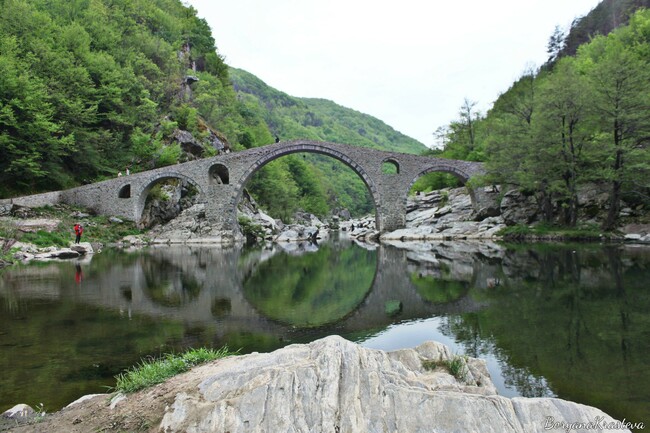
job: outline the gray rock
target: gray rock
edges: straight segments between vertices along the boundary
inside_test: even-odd
[[[12,203],[0,203],[0,216],[10,216],[12,213],[14,206]]]
[[[90,395],[85,395],[70,403],[66,406],[66,408],[70,408],[76,405],[80,404],[84,402],[92,399],[96,397],[101,396],[104,398],[106,398],[110,396],[110,394],[88,394]]]
[[[52,232],[57,229],[62,220],[55,219],[35,218],[30,218],[28,219],[24,219],[13,221],[17,229],[23,232],[36,232],[40,230],[48,232]]]
[[[109,222],[116,224],[120,224],[124,222],[124,221],[119,218],[115,217],[110,217],[109,220]]]
[[[2,413],[2,417],[12,419],[19,420],[24,420],[33,418],[36,416],[36,412],[33,408],[26,404],[17,404],[11,408],[6,411]]]
[[[91,216],[87,213],[86,213],[79,211],[75,211],[70,214],[71,217],[77,219],[85,219]]]
[[[49,253],[50,258],[66,259],[75,258],[79,257],[81,254],[77,251],[73,250],[70,248],[63,248]]]
[[[70,247],[71,250],[75,251],[81,255],[93,254],[94,250],[90,242],[81,242],[78,244],[72,244]]]
[[[529,224],[535,221],[538,213],[538,209],[534,197],[530,196],[530,197],[525,196],[518,191],[513,190],[506,193],[502,199],[500,209],[502,218],[506,225],[525,224]]]
[[[602,417],[606,423],[615,421],[598,409],[554,398],[508,398],[497,395],[484,361],[471,358],[466,359],[464,380],[458,380],[441,367],[430,370],[425,367],[423,360],[443,360],[452,358],[451,350],[440,343],[428,342],[416,348],[387,353],[362,347],[336,336],[332,336],[304,345],[292,345],[268,354],[255,354],[227,358],[195,369],[186,379],[193,380],[197,387],[178,393],[162,418],[159,430],[167,432],[311,432],[434,432],[530,433],[547,431],[544,423],[550,416],[556,422],[570,423]]]

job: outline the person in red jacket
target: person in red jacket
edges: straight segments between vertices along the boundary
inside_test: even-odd
[[[78,223],[74,225],[74,231],[76,236],[75,243],[79,244],[83,230],[83,226],[80,224]]]

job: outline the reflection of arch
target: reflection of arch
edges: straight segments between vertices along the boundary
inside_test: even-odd
[[[231,208],[236,209],[238,204],[241,200],[244,189],[244,187],[254,173],[268,163],[281,157],[296,153],[314,153],[329,156],[342,162],[352,169],[363,181],[371,194],[375,208],[375,212],[376,226],[379,227],[379,209],[381,205],[380,196],[374,183],[370,177],[363,168],[349,157],[343,153],[331,148],[326,145],[311,142],[310,144],[300,143],[287,145],[267,154],[264,154],[250,166],[242,176],[236,186],[236,192],[232,199]]]
[[[394,159],[392,158],[386,158],[382,163],[382,173],[387,174],[399,174],[400,172],[400,166],[398,162]]]
[[[118,197],[122,199],[132,198],[131,197],[131,186],[132,185],[128,184],[126,185],[125,185],[119,190]]]
[[[146,297],[154,303],[163,307],[173,307],[177,308],[183,305],[192,303],[197,300],[202,289],[202,285],[190,274],[185,273],[179,268],[167,260],[163,260],[159,262],[153,261],[142,269],[146,284],[143,291]]]
[[[156,183],[171,179],[176,179],[180,180],[185,184],[190,184],[194,186],[198,192],[200,197],[204,197],[204,192],[200,186],[191,178],[185,175],[175,172],[159,174],[148,179],[145,184],[146,185],[138,195],[136,213],[136,221],[140,221],[145,207],[147,197],[150,191]]]
[[[225,165],[217,163],[211,166],[209,170],[209,178],[211,183],[216,184],[229,184],[229,170]]]
[[[374,286],[378,271],[377,250],[367,250],[355,245],[346,250],[327,244],[317,251],[298,255],[282,252],[255,266],[242,281],[242,294],[257,313],[272,321],[299,328],[314,328],[337,322],[351,315],[362,305]],[[278,268],[282,269],[281,273],[271,271]]]

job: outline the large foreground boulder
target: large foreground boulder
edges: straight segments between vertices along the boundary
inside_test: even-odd
[[[416,348],[388,353],[364,348],[339,337],[329,337],[306,345],[293,345],[269,354],[228,359],[198,384],[194,392],[178,394],[161,422],[161,430],[167,432],[191,431],[196,432],[421,432],[533,432],[554,431],[544,427],[550,418],[558,425],[602,417],[615,422],[598,409],[558,399],[505,398],[497,395],[483,360],[468,359],[464,378],[461,382],[444,369],[429,370],[426,366],[430,361],[450,360],[453,356],[443,344],[428,342]]]
[[[610,417],[598,409],[554,398],[508,398],[498,395],[483,360],[467,358],[460,380],[451,375],[447,369],[433,366],[455,358],[447,346],[429,341],[416,348],[391,352],[367,349],[336,336],[331,336],[305,345],[292,345],[268,354],[254,354],[226,358],[193,369],[162,384],[130,396],[110,399],[105,395],[83,399],[36,425],[15,431],[64,431],[73,432],[115,430],[127,431],[180,432],[354,433],[379,432],[465,432],[500,433],[563,432],[569,426],[576,432],[619,432],[626,431]],[[586,429],[576,428],[580,422],[599,423]]]

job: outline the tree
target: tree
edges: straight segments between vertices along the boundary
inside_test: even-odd
[[[471,101],[465,98],[459,112],[460,118],[460,123],[464,126],[468,139],[469,148],[474,149],[476,143],[476,139],[475,122],[479,119],[480,115],[479,112],[475,111],[474,108],[478,103],[475,101]]]
[[[629,46],[623,43],[624,32],[615,32],[606,37],[600,36],[594,39],[591,43],[580,48],[578,56],[584,71],[594,91],[594,98],[592,104],[599,121],[598,136],[602,147],[607,153],[607,166],[603,174],[610,184],[608,216],[601,226],[607,231],[615,227],[620,210],[621,194],[635,157],[640,156],[638,150],[647,146],[650,139],[650,119],[648,115],[650,96],[650,66],[647,59],[642,58]]]
[[[552,64],[557,60],[559,55],[565,46],[565,42],[566,36],[564,32],[556,24],[554,31],[549,40],[547,47],[547,52],[549,56],[547,63]]]
[[[566,57],[557,63],[552,73],[543,80],[535,123],[537,145],[550,156],[549,165],[545,167],[554,184],[552,189],[558,194],[564,209],[564,223],[569,226],[576,226],[578,214],[578,185],[588,168],[586,148],[591,139],[591,130],[588,126],[588,109],[591,93],[586,81],[576,70],[574,58]]]

